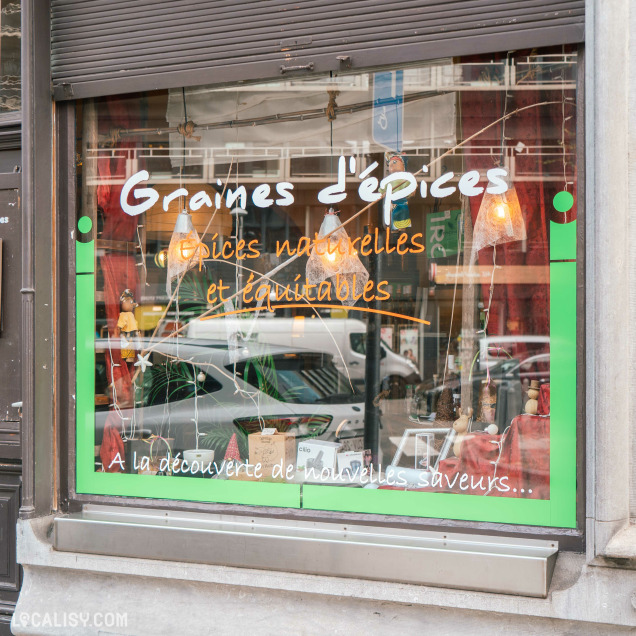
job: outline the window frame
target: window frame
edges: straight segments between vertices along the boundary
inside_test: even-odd
[[[71,328],[64,352],[64,359],[69,362],[62,364],[61,388],[69,398],[62,406],[62,422],[69,422],[60,429],[60,500],[64,511],[74,510],[85,503],[111,504],[131,507],[233,514],[295,520],[333,521],[399,528],[438,530],[521,537],[532,536],[558,540],[561,548],[579,550],[584,546],[585,485],[585,437],[584,416],[586,367],[585,362],[585,181],[584,82],[585,68],[584,45],[577,46],[578,58],[577,81],[577,236],[576,283],[577,288],[576,311],[576,368],[577,372],[576,387],[576,528],[565,528],[527,525],[489,521],[451,520],[440,518],[418,517],[373,513],[341,512],[302,508],[286,508],[229,503],[210,503],[109,495],[89,495],[76,492],[75,382],[76,378],[74,328]],[[57,103],[57,163],[62,169],[55,171],[58,196],[58,214],[64,229],[62,236],[73,237],[76,230],[75,212],[78,192],[75,169],[75,101]],[[75,317],[75,250],[73,241],[65,248],[70,258],[58,261],[65,267],[61,279],[68,281],[68,292],[62,300],[62,316]],[[364,72],[366,68],[356,68],[355,71]]]

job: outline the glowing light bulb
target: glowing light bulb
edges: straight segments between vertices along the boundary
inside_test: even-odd
[[[157,266],[161,268],[165,268],[167,264],[168,258],[168,250],[163,249],[157,253],[154,258],[154,261]]]
[[[198,240],[192,239],[190,233],[187,238],[183,239],[179,242],[179,248],[177,254],[182,262],[187,262],[191,260],[194,256],[199,245]]]
[[[335,262],[336,258],[336,256],[335,252],[327,252],[326,255],[327,260],[328,260],[331,262]]]
[[[506,217],[506,208],[508,207],[503,204],[500,204],[495,207],[495,212],[498,218],[503,219]]]

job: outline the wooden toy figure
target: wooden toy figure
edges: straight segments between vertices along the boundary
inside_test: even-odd
[[[453,446],[453,452],[457,457],[461,457],[461,448],[468,431],[470,423],[470,419],[473,413],[472,408],[467,408],[465,413],[459,408],[459,417],[453,424],[453,428],[457,434]]]
[[[115,332],[115,337],[121,336],[121,358],[127,362],[134,362],[136,353],[132,340],[138,336],[138,325],[133,312],[134,308],[138,306],[134,301],[133,292],[129,289],[125,289],[120,296],[121,310],[118,320]]]
[[[540,388],[539,381],[533,379],[527,392],[528,398],[529,398],[525,405],[524,409],[526,414],[536,415],[538,411],[538,399],[540,392]]]

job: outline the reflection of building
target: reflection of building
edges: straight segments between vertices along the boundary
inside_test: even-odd
[[[94,624],[86,633],[182,633],[210,628],[253,633],[339,631],[410,633],[421,623],[446,633],[483,630],[611,634],[634,628],[634,451],[632,447],[633,317],[629,195],[634,169],[628,157],[636,123],[629,117],[636,10],[625,2],[412,2],[380,10],[372,3],[87,3],[26,0],[20,3],[24,34],[21,74],[15,57],[17,2],[0,2],[0,197],[2,268],[1,371],[10,379],[0,387],[0,522],[9,547],[21,497],[17,538],[25,582],[13,623],[13,633],[53,633],[75,611],[103,618],[111,609],[126,615],[127,624]],[[237,275],[235,255],[186,270],[176,308],[167,296],[168,251],[178,214],[198,191],[213,201],[226,187],[247,189],[244,217],[222,203],[209,232],[211,205],[192,210],[192,224],[208,249],[250,241],[259,254],[247,266],[262,275],[282,264],[276,247],[319,231],[326,209],[315,194],[335,182],[339,156],[347,158],[346,199],[337,203],[343,223],[364,209],[359,176],[375,162],[378,181],[386,176],[385,151],[405,153],[418,187],[408,202],[412,229],[427,250],[359,257],[373,284],[386,281],[390,299],[351,310],[287,307],[271,313],[284,318],[291,344],[270,356],[232,348],[259,340],[249,328],[255,300],[222,308],[244,311],[246,329],[217,332],[208,368],[180,358],[178,329],[213,305],[207,291],[222,280],[231,296],[251,274]],[[329,484],[281,483],[203,474],[176,476],[160,469],[167,449],[249,460],[248,434],[259,434],[265,415],[275,441],[256,442],[260,452],[290,457],[292,444],[275,440],[285,429],[324,443],[343,438],[351,453],[364,423],[365,443],[384,454],[381,472],[404,481],[359,489],[352,460],[343,487],[331,472]],[[498,164],[517,190],[527,239],[497,243],[491,236],[472,264],[470,247],[483,195],[469,192]],[[143,372],[118,366],[111,326],[123,287],[136,292],[141,339],[172,337],[171,345]],[[122,215],[120,186],[142,169],[160,199],[139,217]],[[0,572],[0,634],[16,601],[21,574],[11,553],[5,573]],[[395,357],[401,352],[417,361],[420,382],[377,371],[395,360],[378,335],[390,333]],[[337,341],[344,359],[332,367],[328,320],[349,317],[361,328]],[[388,104],[396,117],[396,147],[387,148],[374,135],[375,115]],[[293,183],[294,204],[256,205],[254,192],[284,182]],[[381,219],[381,204],[371,206],[345,227],[352,239],[371,234]],[[374,104],[374,73],[393,73],[400,93]],[[275,283],[306,288],[304,259],[276,272]],[[365,397],[343,392],[337,369],[355,364]],[[251,384],[254,400],[267,400],[267,410],[235,415]],[[308,321],[328,324],[306,347],[295,347]],[[127,464],[121,474],[100,471],[121,444]],[[562,213],[552,202],[562,190],[576,194],[576,207]],[[221,383],[223,378],[223,417],[204,411]],[[424,483],[425,467],[446,466],[446,481]],[[513,479],[539,483],[535,495],[513,491]],[[212,425],[211,448],[196,448],[203,424]],[[151,448],[152,462],[137,470],[130,458]],[[533,381],[545,387],[524,415]],[[158,427],[188,420],[187,435]],[[163,197],[181,187],[189,192],[163,207]],[[24,89],[18,122],[16,82],[20,74]],[[457,411],[469,405],[477,412],[473,422]],[[482,433],[483,424],[494,424],[498,434]]]

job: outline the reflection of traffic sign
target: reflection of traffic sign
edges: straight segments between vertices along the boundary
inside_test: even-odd
[[[403,71],[398,71],[374,73],[373,114],[373,138],[375,142],[393,151],[400,151],[402,147],[403,105]]]
[[[446,211],[434,213],[429,213],[426,219],[426,248],[429,259],[438,258],[456,254],[458,250],[458,241],[459,233],[458,220],[460,216],[460,210],[446,210]]]

